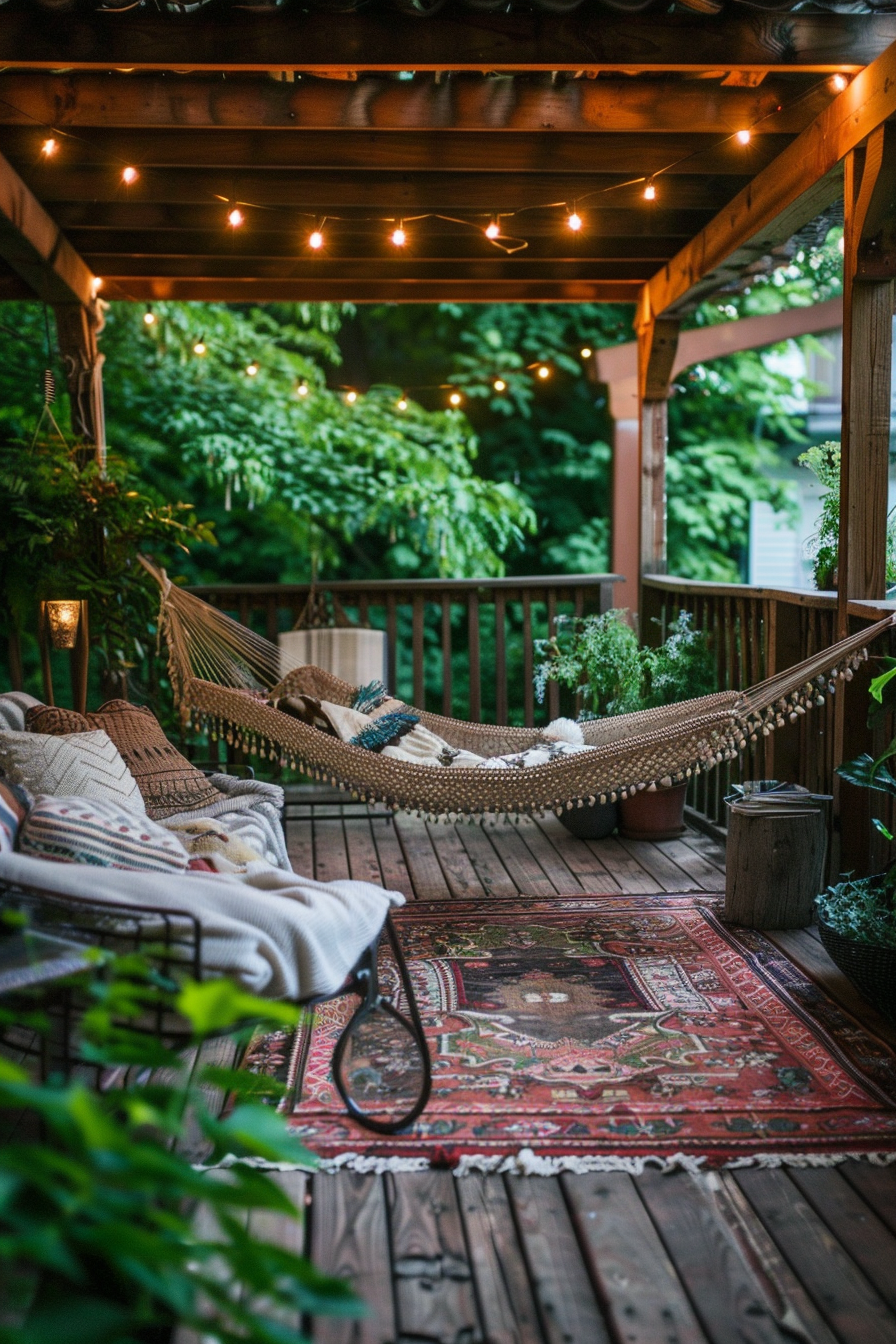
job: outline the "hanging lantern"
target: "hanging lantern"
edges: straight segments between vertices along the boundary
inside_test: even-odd
[[[75,648],[82,604],[77,600],[51,600],[44,603],[51,643],[55,649],[71,649]]]

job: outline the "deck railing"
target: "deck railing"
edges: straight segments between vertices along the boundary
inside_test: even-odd
[[[610,573],[480,579],[365,580],[318,583],[317,594],[336,599],[352,622],[386,631],[389,688],[409,702],[446,715],[472,720],[533,725],[573,710],[572,697],[562,696],[555,682],[548,685],[545,706],[537,705],[533,688],[534,640],[546,636],[558,614],[582,615],[605,611],[613,605],[613,585],[620,577]],[[311,593],[308,585],[268,584],[214,584],[194,587],[191,591],[231,614],[272,641],[299,618]]]
[[[719,688],[745,688],[798,662],[833,643],[837,636],[837,597],[835,593],[708,583],[666,576],[646,576],[642,585],[641,631],[646,643],[658,642],[681,609],[693,613],[695,626],[707,631],[716,660]],[[880,750],[885,731],[867,729],[868,685],[872,667],[868,664],[850,683],[840,683],[837,694],[820,707],[751,746],[741,757],[691,781],[688,801],[693,810],[716,825],[725,825],[724,796],[732,783],[747,778],[776,778],[796,781],[818,791],[837,795],[837,811],[842,823],[842,864],[868,862],[867,799],[852,789],[841,798],[835,767],[844,757]],[[853,602],[848,603],[850,630],[854,632],[896,610],[896,602]],[[893,637],[874,646],[873,654],[893,654]]]

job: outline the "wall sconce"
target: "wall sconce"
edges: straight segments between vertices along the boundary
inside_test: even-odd
[[[45,609],[50,638],[53,648],[58,649],[73,649],[76,645],[81,612],[81,602],[76,600],[50,600],[45,603]]]

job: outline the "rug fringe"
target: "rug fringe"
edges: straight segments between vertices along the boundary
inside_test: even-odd
[[[528,1147],[513,1155],[495,1156],[484,1154],[462,1155],[450,1169],[457,1178],[472,1174],[506,1174],[522,1176],[546,1176],[618,1172],[639,1176],[649,1168],[665,1174],[680,1170],[696,1174],[707,1171],[708,1156],[680,1153],[665,1157],[659,1155],[629,1156],[596,1154],[592,1155],[541,1156]],[[232,1166],[239,1161],[262,1170],[320,1172],[333,1175],[343,1170],[375,1175],[430,1170],[431,1163],[428,1157],[374,1156],[347,1151],[333,1158],[322,1158],[316,1165],[282,1162],[269,1162],[259,1158],[242,1159],[229,1154],[214,1165],[219,1168]],[[720,1169],[769,1168],[818,1168],[835,1167],[847,1161],[864,1162],[877,1167],[896,1165],[896,1152],[788,1153],[770,1152],[735,1158],[720,1164]],[[212,1168],[196,1164],[197,1169],[208,1170]]]

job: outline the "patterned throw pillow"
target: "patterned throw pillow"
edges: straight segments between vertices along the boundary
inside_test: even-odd
[[[16,837],[27,810],[12,787],[0,781],[0,853],[12,851],[15,847]]]
[[[13,783],[25,788],[30,795],[49,794],[84,797],[118,804],[139,815],[145,815],[146,809],[138,785],[118,750],[105,731],[76,732],[64,738],[29,731],[0,733],[0,770]]]
[[[36,733],[59,735],[78,733],[89,728],[104,730],[118,749],[136,781],[149,817],[160,819],[182,812],[199,810],[225,797],[168,740],[150,709],[121,700],[111,700],[94,713],[81,715],[69,710],[40,706],[27,711],[26,723],[29,730]]]
[[[119,805],[78,797],[57,797],[39,796],[19,830],[19,848],[21,853],[54,861],[151,872],[183,872],[186,868],[190,856],[172,833],[144,816],[138,816]]]

